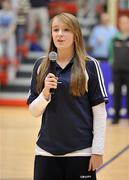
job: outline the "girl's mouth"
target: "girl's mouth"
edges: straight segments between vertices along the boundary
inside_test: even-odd
[[[57,41],[59,42],[63,42],[65,40],[58,39]]]

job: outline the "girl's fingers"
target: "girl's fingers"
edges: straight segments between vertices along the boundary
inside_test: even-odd
[[[53,82],[47,82],[46,85],[53,86],[57,86],[57,83]]]
[[[49,82],[50,83],[46,83],[46,86],[50,88],[57,88],[57,83]]]
[[[57,79],[55,78],[47,78],[46,81],[52,82],[56,82],[57,84]]]
[[[89,165],[88,171],[91,171],[92,169],[92,163],[90,158]]]
[[[54,75],[55,74],[50,73],[45,77],[48,78],[53,78],[57,79],[59,78]]]
[[[49,89],[53,88],[56,89],[57,87],[57,82],[58,78],[57,77],[56,78],[54,74],[50,73],[46,76],[45,81],[45,87],[47,87]]]
[[[90,170],[94,171],[102,165],[102,162],[101,157],[96,156],[92,156],[89,163],[89,167],[88,171],[90,171]]]
[[[97,168],[97,165],[96,167],[93,163],[92,169],[94,172]]]
[[[50,78],[55,78],[55,75],[51,73],[50,73],[45,77]]]
[[[88,171],[94,171],[98,168],[97,163],[96,164],[92,157],[91,158],[89,163],[89,167]]]

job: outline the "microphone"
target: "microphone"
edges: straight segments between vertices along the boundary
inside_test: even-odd
[[[50,65],[49,68],[49,72],[55,75],[56,77],[56,67],[57,53],[55,51],[51,51],[49,54]],[[50,90],[51,94],[52,92],[53,94],[55,89],[51,88]]]

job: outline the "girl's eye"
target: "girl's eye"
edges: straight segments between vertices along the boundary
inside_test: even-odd
[[[64,31],[71,31],[67,28],[65,28]]]
[[[60,29],[56,28],[52,30],[54,31],[55,32],[56,32]]]

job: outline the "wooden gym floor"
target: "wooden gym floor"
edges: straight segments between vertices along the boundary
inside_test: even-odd
[[[40,118],[33,118],[29,112],[27,107],[0,107],[0,180],[32,180],[33,172],[34,151],[36,138],[37,136],[38,130],[40,126]],[[98,180],[129,180],[129,124],[127,120],[122,120],[119,125],[111,125],[110,119],[107,124],[107,132],[105,150],[104,163],[102,167],[98,170],[97,174]]]

